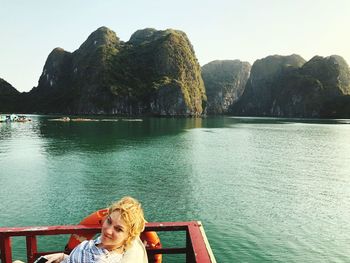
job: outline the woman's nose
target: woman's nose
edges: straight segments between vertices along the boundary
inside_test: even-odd
[[[109,226],[106,226],[105,231],[107,234],[112,234],[113,232],[113,227],[111,225],[107,225]]]

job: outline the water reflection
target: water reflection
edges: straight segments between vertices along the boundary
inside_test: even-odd
[[[41,122],[39,135],[47,139],[47,146],[46,150],[52,154],[56,155],[65,154],[70,151],[80,152],[81,151],[109,151],[122,150],[145,143],[153,138],[164,136],[174,136],[188,129],[196,128],[201,126],[201,119],[168,119],[146,118],[142,122],[130,121],[125,121],[121,120],[112,122],[60,122],[45,120]]]

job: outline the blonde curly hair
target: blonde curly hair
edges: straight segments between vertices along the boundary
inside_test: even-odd
[[[143,210],[139,201],[129,196],[126,196],[121,199],[110,206],[108,212],[109,215],[114,212],[117,211],[120,213],[121,217],[126,225],[128,229],[128,237],[124,245],[125,250],[129,248],[131,244],[131,242],[143,232],[145,225],[146,220],[145,219]]]

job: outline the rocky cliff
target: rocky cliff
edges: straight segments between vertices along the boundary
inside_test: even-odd
[[[242,94],[250,74],[251,65],[247,62],[242,62],[238,60],[216,60],[207,64],[202,67],[202,76],[206,88],[207,100],[207,114],[222,114],[227,113],[229,107],[237,101]]]
[[[27,111],[49,113],[88,114],[111,114],[134,115],[144,114],[163,115],[186,115],[196,116],[201,115],[206,103],[205,91],[199,64],[197,60],[192,46],[185,33],[170,29],[163,31],[152,29],[139,30],[133,34],[128,42],[121,42],[114,32],[105,27],[101,27],[91,34],[85,42],[75,51],[71,53],[59,48],[54,49],[47,58],[38,86],[29,93],[31,103],[27,105]]]
[[[335,97],[345,95],[350,95],[350,74],[349,67],[346,61],[342,57],[335,55],[327,57],[315,56],[303,66],[301,71],[304,76],[308,76],[318,80],[322,83],[323,92],[325,96],[330,97]]]
[[[289,68],[298,68],[304,64],[305,60],[298,55],[294,55],[288,56],[281,56],[277,55],[271,56],[255,61],[251,69],[251,73],[246,85],[245,89],[240,99],[229,111],[239,115],[258,116],[271,116],[271,106],[273,103],[274,97],[279,91],[280,87],[276,87],[275,82],[282,72]]]

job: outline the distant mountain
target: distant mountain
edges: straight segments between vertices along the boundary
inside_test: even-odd
[[[227,113],[229,107],[239,99],[243,92],[250,73],[251,65],[247,62],[242,62],[238,60],[216,60],[207,64],[202,67],[202,77],[206,88],[207,100],[207,114],[220,114]]]
[[[20,92],[19,92],[10,84],[4,80],[5,79],[0,78],[0,112],[5,113],[10,113],[16,110],[16,103],[20,95]]]
[[[284,71],[288,68],[298,68],[304,64],[305,60],[298,55],[284,56],[274,55],[255,61],[251,69],[251,73],[243,93],[240,99],[229,111],[239,115],[258,116],[271,116],[271,107],[273,103],[274,97],[279,91],[280,87],[275,85],[275,81],[280,75]]]
[[[172,116],[199,116],[203,114],[228,114],[242,116],[252,116],[334,118],[350,118],[350,68],[342,57],[335,55],[327,57],[316,56],[307,62],[300,56],[295,54],[288,56],[274,55],[255,61],[253,65],[237,60],[218,60],[209,63],[200,68],[192,46],[184,32],[171,29],[160,31],[149,28],[136,31],[127,42],[120,41],[113,31],[105,27],[101,27],[91,34],[79,48],[72,53],[56,47],[48,56],[37,86],[27,93],[20,93],[6,81],[0,79],[0,112],[83,114],[151,115]]]
[[[54,49],[47,58],[38,86],[29,92],[25,111],[45,113],[89,114],[112,114],[135,115],[141,114],[198,116],[202,114],[206,101],[205,90],[199,65],[192,46],[185,33],[177,30],[170,29],[163,31],[158,31],[154,29],[146,29],[137,31],[133,34],[128,42],[121,42],[113,31],[105,27],[101,27],[91,34],[85,42],[75,51],[71,53],[59,48]]]
[[[350,91],[350,74],[349,67],[343,58],[335,55],[324,58],[319,56],[313,57],[310,61],[306,62],[298,55],[290,56],[272,56],[257,61],[253,64],[251,74],[243,94],[240,100],[230,108],[230,113],[235,115],[254,116],[302,117],[350,117],[350,111],[346,110],[348,106]]]
[[[334,97],[344,95],[350,95],[350,74],[349,67],[345,60],[341,56],[333,55],[328,57],[315,56],[302,67],[302,71],[303,75],[311,77],[318,80],[322,83],[324,95],[328,97]]]

